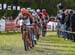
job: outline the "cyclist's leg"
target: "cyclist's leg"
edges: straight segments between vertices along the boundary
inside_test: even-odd
[[[42,36],[45,37],[46,33],[46,24],[44,22],[42,25]]]
[[[29,47],[28,42],[26,36],[26,30],[23,30],[24,36],[23,34],[24,40],[23,38],[24,42],[25,51],[29,50]]]
[[[37,26],[35,26],[34,31],[35,35],[37,40],[39,40],[38,31]]]
[[[40,24],[40,30],[39,31],[42,36],[42,24]]]
[[[21,26],[21,27],[22,39],[24,42],[24,35],[23,30],[23,26]]]
[[[34,44],[37,44],[37,35],[36,30],[34,30],[35,29],[37,28],[33,28],[33,29],[34,37]]]
[[[30,41],[28,35],[28,30],[26,30],[26,39],[28,43],[27,46],[29,45],[30,47]]]
[[[32,27],[30,30],[30,35],[32,39],[32,45],[34,48],[34,35]]]
[[[37,35],[35,28],[34,26],[32,29],[33,37],[34,37],[33,41],[34,39],[34,44],[36,44],[37,38],[36,34]]]
[[[39,39],[39,35],[38,30],[38,26],[35,26],[36,37],[38,41]]]
[[[34,25],[33,31],[35,36],[37,35],[36,28]],[[37,37],[36,36],[36,38],[37,38]]]
[[[40,23],[39,22],[41,21],[37,21],[36,25],[37,29],[38,39],[40,35],[39,31],[39,27]]]
[[[27,38],[30,48],[32,48],[32,40],[29,29],[27,31]]]
[[[45,37],[45,34],[44,27],[42,27],[42,37]]]

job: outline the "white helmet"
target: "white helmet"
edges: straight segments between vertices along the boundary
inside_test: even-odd
[[[40,12],[40,9],[37,9],[36,12]]]
[[[35,10],[31,9],[30,12],[33,12]]]
[[[28,11],[32,10],[30,9],[32,8],[27,8]]]
[[[31,9],[30,12],[35,13],[36,12],[35,9]]]

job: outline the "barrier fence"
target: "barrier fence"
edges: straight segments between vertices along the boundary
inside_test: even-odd
[[[18,29],[17,25],[18,27],[18,24],[14,21],[16,20],[0,20],[0,31],[5,31],[3,32],[12,31],[17,31]]]
[[[18,26],[17,28],[18,24],[14,21],[16,20],[6,20],[5,25],[5,31],[17,31],[18,30]]]
[[[18,31],[18,24],[14,21],[16,20],[0,20],[0,31],[6,31],[4,32],[11,31]],[[57,22],[53,22],[51,21],[47,23],[47,27],[46,25],[48,31],[53,31],[57,30]]]
[[[59,28],[59,31],[65,32],[73,34],[75,34],[75,32],[64,30],[60,30]]]

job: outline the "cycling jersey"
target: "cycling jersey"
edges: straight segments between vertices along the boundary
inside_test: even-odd
[[[32,24],[30,22],[30,19],[28,18],[26,19],[24,24],[28,26],[28,25]]]
[[[24,24],[26,25],[30,25],[30,23],[31,25],[30,20],[28,16],[26,20],[25,18]],[[21,20],[19,19],[24,19],[24,15],[21,14],[23,13],[19,13],[19,14],[16,19]]]

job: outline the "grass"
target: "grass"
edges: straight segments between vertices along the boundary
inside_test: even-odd
[[[4,34],[0,34],[0,47],[7,47],[11,46],[12,47],[19,46],[17,47],[22,47],[22,45],[21,34],[19,33],[2,33]]]
[[[62,38],[58,38],[56,34],[56,32],[48,32],[46,36],[47,37],[40,37],[40,41],[39,39],[37,46],[36,44],[35,48],[31,49],[31,50],[26,52],[25,50],[24,52],[24,47],[23,42],[21,37],[21,33],[15,33],[17,32],[13,33],[0,33],[0,55],[75,55],[75,42],[73,42],[69,40],[65,40]]]
[[[0,55],[12,55],[13,53],[14,52],[20,49],[23,49],[23,42],[21,37],[21,33],[18,33],[14,32],[16,33],[0,33]]]

